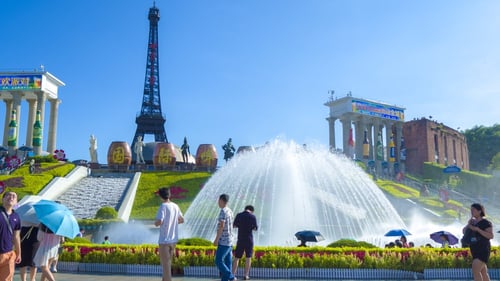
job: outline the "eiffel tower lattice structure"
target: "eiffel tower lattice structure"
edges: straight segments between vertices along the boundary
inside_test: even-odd
[[[148,43],[146,71],[143,97],[140,115],[136,116],[136,121],[137,127],[135,135],[133,139],[131,148],[134,149],[138,136],[141,136],[143,140],[145,134],[154,135],[155,142],[168,142],[164,126],[166,121],[165,117],[162,113],[161,107],[160,96],[159,65],[158,40],[158,22],[160,18],[159,13],[159,9],[154,5],[149,10],[148,18],[150,22],[149,39]],[[136,155],[132,152],[134,161]]]

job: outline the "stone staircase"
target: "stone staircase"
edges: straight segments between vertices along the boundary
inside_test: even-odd
[[[100,174],[97,176],[91,176],[83,178],[56,199],[69,208],[77,219],[94,218],[95,214],[101,207],[110,206],[118,210],[133,177],[133,174],[122,174],[124,173],[114,174],[111,173],[107,174]]]

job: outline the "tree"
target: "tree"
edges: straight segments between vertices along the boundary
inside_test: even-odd
[[[486,172],[488,167],[492,164],[493,157],[500,152],[500,124],[496,124],[491,127],[480,126],[476,126],[471,129],[466,130],[464,133],[466,137],[467,144],[469,151],[469,159],[470,169],[481,172]]]
[[[493,158],[489,167],[489,169],[493,171],[496,170],[500,170],[500,152],[498,152]]]

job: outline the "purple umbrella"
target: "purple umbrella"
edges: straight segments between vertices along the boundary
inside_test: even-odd
[[[450,245],[453,245],[458,244],[459,240],[458,238],[449,232],[445,231],[439,231],[430,234],[430,238],[434,241],[438,243],[443,243],[443,241],[441,238],[441,236],[443,236],[447,237],[449,246]]]

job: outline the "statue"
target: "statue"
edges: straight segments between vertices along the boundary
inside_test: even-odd
[[[137,164],[141,164],[145,163],[143,155],[143,148],[145,145],[142,140],[142,136],[137,136],[137,138],[134,146],[134,150],[136,154],[136,162]]]
[[[94,135],[90,135],[90,141],[89,139],[90,145],[89,149],[90,153],[90,162],[93,163],[98,163],[97,152],[97,140],[95,136]]]
[[[188,162],[188,156],[190,153],[189,146],[187,142],[187,138],[185,136],[184,138],[184,142],[182,146],[181,147],[183,162],[186,163]]]
[[[234,146],[232,144],[232,140],[233,139],[229,138],[228,142],[222,146],[222,147],[224,151],[224,159],[226,162],[232,158],[234,154],[235,150]]]

